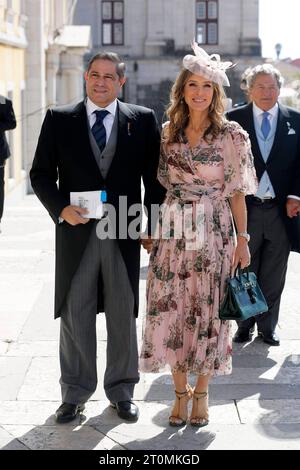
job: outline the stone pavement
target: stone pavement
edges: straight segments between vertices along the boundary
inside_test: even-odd
[[[281,347],[270,347],[257,338],[245,345],[234,345],[233,375],[214,379],[210,389],[210,425],[199,430],[188,427],[178,430],[169,427],[167,423],[173,396],[172,382],[169,374],[142,374],[140,382],[136,388],[135,399],[140,408],[141,416],[136,424],[123,423],[108,405],[102,387],[106,341],[105,325],[101,313],[97,321],[99,385],[96,392],[88,403],[84,415],[71,424],[57,425],[53,415],[60,402],[58,347],[59,320],[53,321],[54,239],[54,226],[49,216],[34,196],[28,196],[18,205],[7,202],[0,241],[0,449],[95,449],[190,450],[213,449],[300,449],[300,255],[291,254],[285,291],[283,295],[279,328],[278,332],[281,338]],[[145,281],[148,258],[143,251],[141,274],[141,308],[138,332],[141,339],[143,313],[145,309]]]

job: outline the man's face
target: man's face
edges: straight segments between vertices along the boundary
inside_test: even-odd
[[[103,108],[107,106],[116,99],[120,91],[126,80],[125,78],[120,78],[116,71],[116,64],[107,59],[99,59],[94,61],[89,71],[85,72],[86,90],[87,95],[95,105]]]
[[[258,107],[264,111],[270,110],[276,103],[278,99],[280,92],[277,82],[276,78],[271,75],[267,74],[258,74],[250,90],[250,98]]]

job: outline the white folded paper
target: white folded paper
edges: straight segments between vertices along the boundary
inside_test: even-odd
[[[101,191],[88,191],[84,192],[70,192],[70,201],[71,205],[79,206],[79,207],[87,209],[89,211],[85,214],[81,214],[83,218],[99,219],[103,216],[104,211],[103,207],[103,203],[101,201]]]

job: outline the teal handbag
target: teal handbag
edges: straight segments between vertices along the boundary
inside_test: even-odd
[[[223,320],[237,320],[241,321],[268,311],[268,307],[266,301],[257,281],[255,273],[249,271],[247,267],[243,272],[239,265],[236,270],[233,278],[227,279],[227,284],[225,290],[224,298],[219,311],[219,318]]]

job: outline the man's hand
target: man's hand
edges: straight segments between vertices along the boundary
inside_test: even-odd
[[[289,198],[287,199],[286,208],[288,217],[292,218],[297,216],[297,215],[300,211],[300,200],[298,200],[293,198]]]
[[[146,249],[148,255],[150,253],[152,248],[153,242],[152,238],[151,237],[144,234],[141,234],[140,242],[144,249]]]
[[[81,224],[85,224],[89,222],[90,219],[81,217],[81,214],[85,214],[89,211],[88,210],[80,207],[78,206],[74,206],[70,205],[66,207],[65,207],[61,213],[60,216],[62,218],[71,225],[74,226]]]

